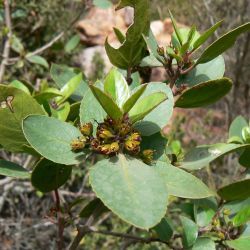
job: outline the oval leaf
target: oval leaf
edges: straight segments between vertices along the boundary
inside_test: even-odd
[[[34,149],[47,159],[60,164],[71,165],[79,163],[80,161],[84,159],[84,152],[79,152],[77,153],[72,151],[70,145],[73,139],[75,139],[81,135],[80,131],[76,128],[68,123],[62,122],[54,118],[43,116],[33,115],[27,117],[23,122],[23,130],[27,141],[31,144]]]
[[[30,176],[29,172],[26,169],[19,165],[15,163],[3,160],[0,159],[0,175],[16,178],[29,178]]]
[[[194,108],[199,107],[206,106],[213,103],[217,101],[227,94],[231,89],[232,85],[232,81],[230,79],[226,78],[221,78],[221,79],[204,82],[190,88],[183,92],[177,99],[175,103],[175,107],[184,108]]]
[[[29,54],[27,54],[26,59],[30,62],[34,64],[37,64],[42,66],[46,68],[46,69],[49,68],[49,65],[45,58],[42,57],[37,55],[33,55],[29,56]]]
[[[235,118],[231,124],[229,130],[229,138],[235,137],[239,137],[239,138],[243,139],[242,134],[242,129],[247,126],[248,126],[248,124],[246,120],[243,116],[239,116]]]
[[[204,237],[201,237],[197,239],[195,243],[190,250],[216,250],[216,247],[214,241],[212,239]]]
[[[234,240],[230,241],[226,241],[226,244],[231,248],[235,250],[249,250],[250,248],[250,237],[245,237],[247,238],[241,238]]]
[[[72,168],[73,167],[57,164],[55,163],[45,159],[41,159],[37,164],[32,172],[31,179],[32,184],[35,188],[44,193],[53,191],[63,185],[69,178],[71,174]]]
[[[22,120],[27,116],[31,114],[39,114],[44,115],[45,113],[41,106],[28,94],[17,88],[4,85],[0,85],[0,103],[7,100],[6,99],[10,96],[14,98],[11,103],[11,107],[6,106],[5,108],[0,108],[0,126],[1,130],[0,135],[0,143],[6,150],[14,152],[25,152],[27,148],[25,145],[29,145],[23,134],[22,127]]]
[[[97,196],[102,200],[105,205],[121,218],[127,222],[132,224],[137,227],[147,229],[154,226],[160,222],[166,211],[168,194],[166,185],[160,176],[155,172],[153,168],[136,159],[127,158],[123,155],[119,155],[118,157],[114,157],[110,159],[106,159],[98,162],[90,171],[90,182],[93,189]]]
[[[246,179],[248,180],[239,181],[224,187],[218,190],[218,194],[225,200],[229,201],[246,199],[246,198],[250,197],[250,191],[249,193],[250,187],[250,179]]]
[[[164,180],[166,185],[167,185],[168,191],[169,194],[178,197],[194,199],[199,199],[208,197],[216,195],[203,183],[203,182],[196,177],[189,173],[171,165],[167,163],[158,161],[156,164],[155,170],[161,175]]]

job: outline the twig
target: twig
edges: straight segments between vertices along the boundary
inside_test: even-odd
[[[3,55],[3,59],[0,66],[0,84],[3,80],[3,79],[5,72],[6,65],[8,61],[10,52],[10,41],[12,34],[11,16],[10,9],[9,0],[4,0],[4,4],[5,12],[4,11],[5,17],[5,23],[8,30],[8,31],[5,42],[4,46]]]
[[[62,215],[61,207],[60,202],[60,198],[59,193],[57,188],[54,192],[55,196],[56,206],[57,215],[58,223],[58,241],[57,239],[58,250],[62,250],[63,248],[63,240],[64,224],[64,219]]]

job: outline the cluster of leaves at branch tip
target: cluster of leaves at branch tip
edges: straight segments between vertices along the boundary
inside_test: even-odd
[[[145,163],[150,165],[153,161],[154,151],[151,149],[147,149],[141,150],[140,146],[142,139],[141,135],[133,126],[129,119],[129,117],[126,113],[121,119],[115,120],[109,117],[106,118],[103,123],[98,123],[96,134],[96,136],[93,136],[93,123],[87,123],[79,125],[79,129],[82,135],[71,142],[71,146],[73,151],[83,150],[84,148],[88,148],[92,151],[101,154],[110,156],[114,156],[120,152],[124,152],[136,157],[140,157]]]

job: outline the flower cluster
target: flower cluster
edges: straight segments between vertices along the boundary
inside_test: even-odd
[[[79,126],[82,136],[79,137],[71,142],[72,151],[73,150],[75,151],[83,149],[87,147],[93,151],[102,154],[111,156],[119,153],[120,152],[125,152],[131,155],[140,156],[145,163],[150,164],[153,160],[153,150],[149,149],[141,151],[141,147],[140,147],[142,139],[140,133],[133,128],[131,124],[127,115],[125,115],[121,120],[115,120],[109,117],[106,118],[103,123],[98,124],[95,138],[93,135],[93,124],[91,123],[82,124]]]

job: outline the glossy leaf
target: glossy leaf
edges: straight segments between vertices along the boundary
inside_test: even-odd
[[[34,149],[47,159],[54,162],[61,164],[69,165],[73,165],[81,162],[84,158],[84,152],[79,152],[77,153],[72,151],[70,145],[73,139],[75,139],[81,135],[80,131],[76,128],[68,123],[62,122],[57,119],[50,117],[33,115],[26,118],[23,123],[23,130],[27,141],[31,144]]]
[[[198,236],[198,227],[193,221],[186,217],[182,216],[180,216],[180,218],[183,228],[183,244],[185,248],[188,248],[192,246],[195,242]]]
[[[30,95],[31,94],[29,88],[23,83],[17,80],[15,80],[11,82],[8,86],[14,87],[19,89],[25,92],[25,93]]]
[[[193,48],[194,50],[199,48],[201,45],[207,41],[209,37],[211,37],[214,33],[219,27],[222,24],[223,20],[222,20],[218,22],[217,23],[207,30],[202,34],[201,35],[194,43]]]
[[[44,90],[35,95],[34,98],[40,103],[44,103],[42,102],[47,101],[56,97],[64,95],[60,92],[61,91],[55,88],[48,88]]]
[[[244,180],[237,182],[236,182],[227,186],[223,187],[218,190],[218,194],[219,194],[221,198],[228,201],[239,200],[245,199],[250,197],[250,191],[249,193],[250,185],[250,179],[246,179],[248,180]]]
[[[81,83],[82,81],[82,74],[80,73],[72,78],[61,88],[60,92],[62,93],[62,97],[58,97],[57,96],[56,101],[59,105],[61,104],[66,100],[74,93]]]
[[[15,163],[9,161],[1,160],[0,158],[0,176],[6,176],[16,178],[23,178],[21,179],[29,178],[30,176],[30,174],[26,169],[19,165]]]
[[[204,227],[208,226],[211,222],[213,218],[216,213],[218,206],[215,198],[214,197],[210,197],[210,198],[195,200],[194,203],[194,210],[195,220],[198,226],[200,227]]]
[[[201,83],[190,88],[183,92],[177,99],[175,103],[175,107],[184,108],[194,108],[199,107],[206,106],[215,102],[216,102],[224,96],[230,91],[232,86],[232,82],[230,79],[226,78],[222,78],[220,79],[214,80]]]
[[[168,195],[167,188],[163,180],[153,168],[136,159],[127,158],[123,155],[119,155],[119,156],[97,162],[95,166],[90,169],[90,183],[97,196],[102,200],[104,204],[122,219],[129,223],[130,223],[137,227],[147,229],[152,227],[159,223],[165,214],[167,206],[167,201]]]
[[[245,237],[247,238],[241,238],[234,240],[230,241],[226,241],[226,243],[227,245],[235,250],[249,250],[250,248],[250,237]]]
[[[109,116],[114,119],[118,119],[122,117],[123,114],[121,110],[111,97],[107,94],[97,87],[93,85],[91,85],[90,88],[92,91],[92,92],[102,107]]]
[[[216,247],[214,241],[212,239],[204,237],[201,237],[197,239],[195,243],[190,250],[216,250]]]
[[[238,137],[242,140],[243,139],[242,134],[242,129],[247,126],[248,126],[248,124],[246,120],[243,116],[239,116],[235,118],[231,124],[229,130],[229,138],[234,137]]]
[[[229,153],[237,151],[246,148],[250,147],[250,145],[242,144],[244,145],[238,144],[233,144],[220,143],[212,145],[207,145],[199,146],[193,149],[186,154],[183,161],[180,163],[180,167],[189,170],[198,170],[209,165],[211,162]]]
[[[250,22],[248,22],[238,27],[231,31],[230,31],[218,39],[214,42],[208,47],[207,47],[198,60],[197,59],[196,65],[200,64],[205,63],[212,60],[223,53],[228,49],[233,46],[236,41],[237,37],[243,33],[249,31],[250,29]]]
[[[121,44],[126,40],[126,38],[122,32],[117,28],[114,27],[113,29],[116,36],[118,40]]]
[[[147,86],[147,84],[144,84],[142,85],[134,91],[128,99],[127,99],[122,108],[123,108],[123,112],[126,113],[130,111],[133,107],[144,92],[146,90]]]
[[[81,73],[81,72],[79,69],[73,68],[63,65],[52,64],[50,71],[51,76],[53,80],[54,80],[57,86],[57,87],[61,89],[66,84],[74,77]],[[73,100],[80,101],[85,93],[88,89],[88,85],[83,75],[83,79],[74,93],[71,97]]]
[[[23,134],[22,129],[22,120],[27,116],[31,114],[45,114],[45,113],[39,104],[28,94],[17,88],[4,85],[0,85],[0,102],[5,101],[9,95],[15,97],[11,103],[13,109],[13,113],[9,107],[4,108],[0,108],[0,126],[1,130],[0,135],[0,143],[7,151],[16,152],[26,152],[26,146],[24,145],[29,145]]]
[[[141,120],[154,109],[167,99],[167,97],[165,93],[163,92],[156,92],[139,100],[133,107],[130,111],[129,114],[130,119],[132,123],[134,123]]]
[[[126,80],[123,76],[117,69],[113,68],[108,74],[105,79],[104,84],[104,91],[112,97],[112,98],[121,109],[122,106],[127,100],[130,96],[130,92],[129,87]]]
[[[142,98],[156,92],[163,92],[167,95],[167,99],[151,112],[146,116],[145,116],[143,120],[136,123],[135,125],[136,129],[138,129],[143,136],[150,136],[160,131],[164,127],[165,127],[167,123],[170,119],[172,115],[173,110],[174,100],[172,92],[170,88],[164,83],[152,82],[153,83],[149,83],[147,88],[141,97]]]
[[[249,220],[250,222],[250,207],[247,207],[247,208],[240,210],[234,218],[233,221],[233,222],[236,227],[246,224]]]
[[[165,181],[166,184],[168,189],[168,193],[173,196],[185,198],[196,199],[200,199],[212,196],[214,196],[214,192],[209,189],[203,182],[196,177],[189,173],[185,171],[171,165],[171,164],[159,161],[156,164],[155,170],[160,174]]]
[[[30,62],[34,64],[37,64],[42,66],[46,68],[47,70],[49,67],[49,65],[45,58],[42,57],[38,55],[31,55],[31,57],[28,53],[26,56],[26,59]]]
[[[149,0],[130,0],[132,1],[121,0],[118,7],[117,6],[116,10],[129,6],[134,8],[134,22],[129,28],[126,34],[126,39],[123,43],[119,48],[113,48],[109,43],[107,38],[105,45],[106,52],[112,64],[122,69],[126,69],[131,68],[138,65],[146,53],[146,45],[144,40],[141,34],[147,35],[150,26],[149,11],[150,10],[149,5]]]
[[[166,242],[170,240],[172,236],[174,231],[169,219],[165,218],[163,218],[159,224],[152,229],[157,233],[157,234],[159,238],[163,241],[167,241]]]
[[[79,35],[77,34],[73,36],[72,36],[68,42],[66,43],[65,48],[66,53],[70,53],[71,52],[79,45],[80,41],[81,40]]]
[[[183,42],[183,38],[177,26],[177,24],[170,10],[169,13],[172,23],[175,33],[181,46],[182,46]]]
[[[189,86],[187,87],[191,87],[196,85],[200,83],[212,80],[215,80],[223,77],[225,72],[225,62],[223,57],[219,56],[211,61],[204,64],[197,65],[196,67],[187,74],[183,75],[177,80],[177,84],[185,84]]]
[[[63,185],[69,178],[71,174],[72,168],[73,167],[57,164],[55,163],[45,159],[41,159],[37,164],[32,172],[31,179],[32,184],[35,188],[44,193],[53,191]]]
[[[93,122],[93,124],[96,128],[97,127],[97,123],[95,123],[95,121],[100,122],[102,122],[107,115],[107,114],[95,97],[90,89],[89,89],[84,96],[81,103],[80,110],[80,119],[81,123]]]
[[[250,168],[250,144],[249,147],[248,146],[240,156],[239,161],[240,164],[245,167]]]

